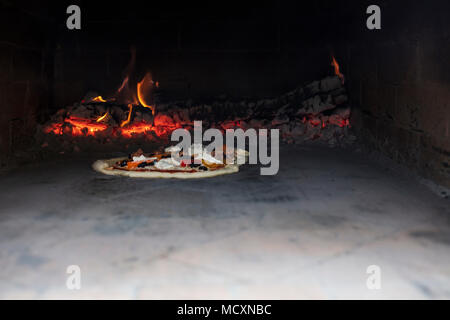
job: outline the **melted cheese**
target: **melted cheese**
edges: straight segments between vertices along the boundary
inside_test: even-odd
[[[204,160],[209,163],[218,164],[222,164],[222,161],[219,160],[215,158],[205,150],[204,150],[200,158],[203,160]]]
[[[177,167],[174,163],[171,158],[164,158],[166,159],[162,159],[155,163],[155,167],[160,170],[166,170],[173,169]]]
[[[156,157],[148,157],[150,158],[143,156],[145,155],[143,155],[136,157],[135,155],[132,160],[134,161],[132,162],[152,161],[156,159]]]
[[[192,144],[187,151],[187,156],[194,156],[194,159],[201,161],[202,160],[206,161],[207,163],[220,165],[224,162],[213,157],[201,144]],[[164,160],[166,160],[158,165],[165,168],[173,168],[173,166],[180,166],[180,162],[179,162],[174,159],[162,159],[158,163]],[[180,151],[181,148],[174,146],[170,146],[165,149],[166,152]]]

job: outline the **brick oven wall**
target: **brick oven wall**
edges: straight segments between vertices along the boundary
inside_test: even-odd
[[[18,150],[25,150],[31,143],[33,139],[36,121],[48,102],[48,80],[46,74],[46,53],[45,49],[46,41],[45,36],[47,29],[47,23],[45,15],[35,14],[31,11],[23,11],[14,6],[2,4],[0,8],[0,17],[2,33],[0,37],[0,106],[1,110],[0,123],[0,167],[8,162],[10,155]]]
[[[371,146],[413,169],[421,175],[450,188],[450,37],[447,19],[445,15],[449,11],[428,2],[409,8],[406,16],[397,16],[399,23],[389,30],[383,31],[366,32],[364,39],[353,43],[345,48],[348,67],[348,84],[353,104],[353,124],[362,139]],[[375,32],[388,32],[392,35],[382,37]],[[397,18],[393,16],[384,20],[388,21]]]

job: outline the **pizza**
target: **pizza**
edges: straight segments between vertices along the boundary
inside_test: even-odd
[[[181,179],[213,177],[221,175],[234,173],[239,171],[239,165],[234,161],[227,163],[227,159],[236,159],[240,157],[248,158],[248,152],[241,149],[230,151],[225,146],[221,152],[209,152],[200,145],[192,145],[187,151],[185,156],[176,146],[169,147],[161,152],[156,152],[149,154],[140,149],[126,157],[117,158],[102,160],[98,160],[93,163],[93,169],[104,174],[143,178],[177,178]],[[181,159],[176,159],[171,155],[174,151],[179,153]]]

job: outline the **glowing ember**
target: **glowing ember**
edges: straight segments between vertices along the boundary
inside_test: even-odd
[[[335,74],[341,79],[342,83],[343,85],[345,81],[344,76],[340,71],[340,67],[336,60],[334,56],[332,56],[332,59],[331,66],[333,66],[335,71]]]
[[[133,106],[134,105],[130,104],[127,106],[129,107],[129,111],[127,119],[122,122],[120,126],[121,127],[123,127],[129,123],[130,123],[132,111],[133,110]]]
[[[63,124],[64,123],[53,123],[47,126],[43,129],[44,133],[48,134],[51,133],[58,135],[61,135],[62,133],[61,129]]]
[[[134,135],[137,134],[150,133],[154,128],[152,125],[144,122],[140,122],[142,123],[135,123],[125,128],[122,128],[120,132],[125,137],[130,138]]]
[[[145,122],[139,122],[120,129],[121,136],[128,138],[132,138],[134,135],[149,134],[153,132],[159,137],[164,136],[169,134],[176,129],[182,127],[178,124],[174,125],[162,126],[154,126]]]
[[[69,136],[80,137],[95,136],[101,143],[108,143],[117,138],[138,139],[148,139],[152,140],[156,137],[167,139],[174,130],[181,128],[192,129],[191,117],[200,117],[196,108],[189,110],[170,112],[154,114],[156,107],[152,98],[153,89],[159,88],[159,81],[153,81],[150,73],[146,73],[144,77],[136,84],[131,76],[134,63],[134,55],[132,50],[132,60],[127,69],[126,75],[117,91],[113,97],[106,99],[99,95],[87,102],[108,103],[107,105],[94,104],[89,106],[77,105],[57,114],[52,118],[55,122],[47,124],[42,131],[48,134],[53,134],[64,137],[56,141],[61,141]],[[319,108],[313,112],[305,107],[301,113],[288,111],[290,123],[281,126],[287,141],[292,141],[298,136],[312,133],[309,139],[318,139],[324,136],[326,140],[331,136],[344,135],[346,130],[333,131],[333,126],[340,127],[350,127],[349,117],[350,109],[341,108],[338,113],[320,113],[324,110]],[[326,93],[334,104],[333,91],[328,92],[331,85],[333,90],[337,88],[341,88],[344,83],[344,76],[340,71],[340,66],[333,55],[331,64],[334,68],[334,72],[341,81],[336,81],[336,77],[328,77],[322,80],[327,85],[319,86],[319,92],[314,92],[315,96],[320,97],[320,88],[324,87],[328,88]],[[228,129],[247,128],[253,120],[231,117],[211,123],[212,127],[218,128],[223,132]],[[263,120],[257,117],[255,126],[263,126],[267,119]],[[154,117],[149,116],[149,110],[134,110],[138,105],[151,110]],[[336,99],[337,104],[331,107],[341,106],[347,99]],[[129,109],[125,119],[122,109],[126,104]],[[341,98],[342,93],[340,90],[335,90]],[[277,128],[281,128],[279,124],[271,124]],[[141,111],[134,116],[133,111]],[[292,105],[298,101],[288,102]],[[118,105],[110,103],[115,100]],[[297,116],[301,114],[301,119]]]
[[[100,122],[105,119],[108,115],[110,113],[106,112],[104,115],[99,117],[96,121],[96,122]]]
[[[66,134],[68,133],[74,136],[84,136],[89,135],[94,136],[98,132],[106,130],[109,127],[105,124],[97,123],[90,120],[76,117],[70,117],[65,119],[63,123],[56,123],[49,126],[44,129],[44,132],[49,133],[53,133],[59,135]]]
[[[311,125],[315,127],[320,125],[321,124],[321,120],[319,119],[310,119],[309,122]]]
[[[151,90],[151,88],[153,84],[150,73],[147,73],[141,81],[137,85],[137,96],[140,103],[143,107],[151,109],[154,116],[155,112],[155,111],[153,106],[147,104],[144,100],[144,96],[145,92]]]
[[[105,130],[109,127],[105,124],[97,123],[95,123],[90,120],[81,118],[73,117],[69,117],[64,121],[71,124],[72,126],[72,134],[75,135],[94,135],[96,132]]]
[[[48,134],[52,133],[58,135],[68,134],[74,136],[95,136],[98,132],[99,134],[110,127],[106,124],[91,121],[92,120],[75,117],[68,117],[61,123],[54,123],[44,128],[44,132]],[[148,135],[152,132],[159,137],[165,136],[171,134],[175,129],[183,127],[179,124],[170,123],[157,125],[157,126],[142,121],[130,124],[125,123],[121,128],[113,128],[114,132],[126,138],[131,138],[143,134]],[[128,122],[127,118],[124,122]]]

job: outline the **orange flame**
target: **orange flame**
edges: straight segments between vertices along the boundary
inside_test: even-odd
[[[103,96],[98,96],[94,98],[91,100],[94,102],[107,102],[106,100],[101,97]]]
[[[332,56],[332,60],[331,65],[332,66],[334,67],[335,73],[341,80],[342,82],[343,85],[345,81],[344,79],[344,75],[340,72],[340,67],[336,60],[334,56]]]
[[[127,84],[129,80],[129,78],[127,75],[126,77],[123,81],[121,85],[118,89],[117,92],[120,93],[124,88]]]
[[[129,107],[129,111],[128,115],[127,120],[125,120],[121,123],[120,127],[123,127],[129,123],[130,123],[131,117],[133,106],[134,105],[130,104],[127,106]]]
[[[107,111],[104,115],[99,117],[96,121],[96,122],[100,122],[105,119],[108,115],[108,113]]]
[[[153,84],[150,73],[147,73],[144,77],[137,85],[137,96],[140,103],[143,107],[148,108],[152,110],[152,114],[154,115],[155,111],[153,106],[147,104],[144,100],[144,92],[150,89]]]

